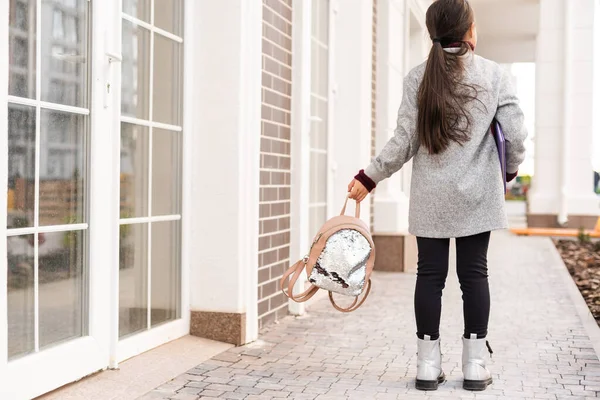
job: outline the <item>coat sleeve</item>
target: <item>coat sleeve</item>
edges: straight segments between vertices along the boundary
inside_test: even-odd
[[[418,111],[417,104],[417,83],[408,76],[404,79],[403,90],[403,98],[398,112],[397,125],[392,138],[386,144],[380,153],[365,170],[365,174],[377,184],[384,179],[388,178],[396,172],[415,155],[419,147],[419,142],[416,130],[417,116]]]
[[[496,120],[499,122],[505,136],[506,142],[507,174],[512,174],[518,171],[519,167],[524,160],[526,151],[525,146],[525,141],[527,137],[527,130],[524,124],[524,115],[519,105],[519,101],[513,88],[508,73],[503,72],[500,83],[498,101],[498,107],[496,113]]]

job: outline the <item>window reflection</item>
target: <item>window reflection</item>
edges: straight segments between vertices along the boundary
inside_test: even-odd
[[[148,325],[148,230],[148,224],[129,224],[120,226],[119,232],[120,236],[119,255],[119,338],[147,329]]]
[[[86,89],[87,81],[88,61],[86,56],[88,44],[87,19],[88,0],[55,1],[43,0],[43,15],[40,35],[36,30],[36,0],[10,0],[9,56],[10,73],[9,84],[9,94],[20,97],[36,99],[36,36],[42,41],[41,51],[42,63],[42,100],[73,106],[87,107]]]
[[[151,4],[151,0],[122,0],[122,11],[127,14],[131,16],[139,19],[146,22],[150,23]]]
[[[65,225],[86,222],[87,161],[88,109],[88,0],[9,0],[9,88],[8,121],[8,142],[7,227],[11,229]],[[12,359],[34,351],[34,334],[37,323],[40,349],[87,334],[87,232],[83,230],[69,231],[68,227],[58,232],[40,232],[7,238],[8,272],[8,356]],[[23,106],[20,98],[49,102],[55,105]],[[70,112],[53,110],[58,104],[79,107],[85,110]],[[40,305],[35,309],[33,288],[37,284]],[[36,6],[39,2],[41,10],[41,22],[37,20]],[[36,194],[39,206],[37,227],[35,210]],[[36,59],[41,60],[41,69],[36,71]],[[42,29],[37,32],[37,21]],[[39,318],[33,320],[36,311]],[[34,276],[36,262],[38,267]]]
[[[55,232],[45,234],[43,244],[39,238],[39,332],[40,348],[48,347],[86,334],[86,326],[83,316],[86,299],[85,295],[86,279],[84,264],[85,254],[85,235],[83,231],[73,231],[69,232]]]
[[[42,18],[40,39],[42,43],[41,100],[72,106],[87,108],[88,62],[87,58],[88,38],[87,22],[88,16],[88,0],[79,0],[67,2],[43,0],[43,12],[51,12],[47,18]]]
[[[33,245],[34,235],[7,237],[7,296],[8,336],[8,358],[13,359],[25,355],[34,351],[34,251]]]
[[[121,228],[120,233],[120,337],[133,334],[181,317],[181,259],[180,255],[181,243],[181,214],[182,137],[183,85],[183,44],[181,40],[164,34],[164,30],[179,35],[183,32],[182,16],[184,0],[123,0],[123,11],[128,17],[122,20],[122,49],[121,110],[122,116],[147,121],[151,127],[144,127],[145,122],[121,123],[121,170],[120,193]],[[174,221],[150,222],[146,220],[132,221],[127,219],[160,216]],[[157,122],[172,125],[174,129],[160,129],[151,122]],[[152,22],[156,30],[141,26],[138,20]],[[150,21],[150,10],[154,6],[154,21]]]
[[[53,37],[56,39],[60,39],[64,38],[63,13],[59,10],[58,9],[54,11],[53,30]]]
[[[84,213],[84,205],[86,166],[86,146],[85,135],[87,118],[79,115],[49,110],[42,110],[41,117],[41,147],[39,175],[39,225],[58,225],[85,222]]]
[[[122,73],[121,88],[122,100],[122,115],[143,119],[149,119],[150,51],[150,31],[142,27],[136,25],[128,21],[123,20],[122,47],[123,59],[121,71]]]
[[[7,228],[24,228],[33,226],[33,220],[35,185],[35,172],[34,168],[35,162],[35,107],[10,104],[9,108],[8,143],[9,148],[8,171],[8,201]]]
[[[120,178],[120,217],[124,218],[141,217],[148,216],[148,196],[149,184],[148,180],[149,164],[149,131],[147,127],[123,123],[121,126],[121,147]]]
[[[9,95],[30,98],[35,98],[36,74],[35,68],[36,60],[36,26],[35,22],[36,10],[36,2],[32,0],[11,0],[9,4],[9,67],[10,71],[9,80]]]

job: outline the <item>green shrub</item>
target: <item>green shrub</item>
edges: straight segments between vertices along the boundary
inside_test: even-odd
[[[585,228],[584,227],[580,227],[578,235],[578,239],[580,243],[589,243],[591,239],[589,234],[585,232]]]

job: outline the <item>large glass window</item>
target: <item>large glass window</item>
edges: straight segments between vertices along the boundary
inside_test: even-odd
[[[310,142],[310,193],[309,197],[310,217],[309,230],[311,234],[317,231],[327,219],[328,165],[328,121],[329,79],[328,75],[329,63],[329,0],[312,0],[311,58],[312,62],[311,71],[311,119]]]
[[[8,111],[8,194],[7,227],[8,357],[13,359],[87,334],[88,318],[88,270],[87,247],[88,233],[87,191],[88,187],[89,91],[88,55],[89,1],[75,0],[66,3],[48,0],[10,0],[9,36],[10,60]]]
[[[120,336],[124,337],[181,317],[181,232],[183,77],[183,0],[123,0],[121,141],[120,218]]]

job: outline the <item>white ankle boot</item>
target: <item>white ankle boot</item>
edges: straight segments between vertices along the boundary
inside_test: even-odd
[[[439,384],[443,383],[445,380],[445,376],[442,370],[441,363],[441,358],[440,339],[434,340],[434,341],[427,335],[425,335],[424,340],[418,339],[418,357],[417,366],[416,389],[423,390],[437,390]]]
[[[470,339],[463,338],[463,344],[462,367],[464,378],[463,389],[473,391],[483,391],[493,382],[490,371],[486,368],[486,364],[488,349],[491,355],[491,350],[485,339],[477,339],[477,334],[471,334]]]

